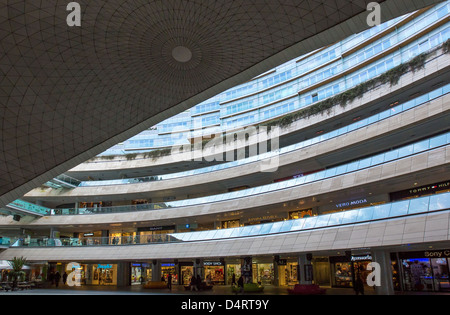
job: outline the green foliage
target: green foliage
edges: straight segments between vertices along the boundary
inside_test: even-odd
[[[15,257],[10,261],[8,261],[9,265],[11,266],[12,270],[10,273],[11,279],[14,283],[13,286],[15,286],[15,283],[25,276],[23,275],[25,275],[24,271],[22,271],[23,267],[26,263],[26,259],[23,257]]]
[[[448,40],[446,41],[442,44],[442,48],[445,54],[446,53],[450,53],[450,39],[446,39]]]
[[[284,116],[278,119],[262,124],[269,127],[278,126],[283,128],[289,126],[295,121],[315,115],[319,114],[330,113],[333,106],[339,104],[342,108],[356,99],[363,97],[364,94],[377,86],[389,83],[392,86],[398,83],[402,75],[410,71],[415,72],[425,67],[426,61],[434,51],[427,53],[423,53],[415,57],[408,62],[399,65],[372,79],[362,83],[352,88],[334,96],[290,114]]]

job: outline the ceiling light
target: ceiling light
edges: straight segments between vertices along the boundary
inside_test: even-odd
[[[184,46],[176,46],[172,51],[172,55],[175,60],[182,63],[185,63],[191,60],[192,58],[192,53],[190,49]]]

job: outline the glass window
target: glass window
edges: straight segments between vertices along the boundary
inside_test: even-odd
[[[339,212],[335,213],[332,213],[330,217],[328,222],[328,226],[336,225],[340,225],[342,221],[344,214],[344,212]]]
[[[399,154],[398,155],[399,158],[401,158],[412,154],[413,150],[413,145],[408,145],[408,146],[398,149]]]
[[[391,161],[397,158],[398,158],[399,151],[397,150],[391,150],[393,151],[386,152],[385,155],[385,161]]]
[[[282,226],[283,222],[282,221],[280,222],[276,222],[273,224],[271,229],[269,233],[275,233],[279,232]]]
[[[427,150],[429,147],[429,140],[427,139],[414,144],[413,147],[413,151],[414,153],[418,153]]]
[[[429,211],[439,210],[446,209],[450,208],[450,193],[446,193],[448,194],[442,194],[434,195],[430,197],[430,202]]]
[[[305,220],[306,219],[296,219],[298,220],[293,220],[293,225],[291,227],[291,231],[301,230],[303,227]]]
[[[303,229],[309,229],[314,227],[317,219],[317,217],[310,217],[303,219],[305,220],[304,224]]]
[[[255,235],[259,234],[260,230],[261,232],[262,225],[260,224],[253,226],[253,230],[252,228],[249,235]]]
[[[390,215],[390,217],[406,215],[408,212],[409,205],[409,201],[407,200],[403,201],[393,203],[391,209],[389,217]]]
[[[441,135],[434,137],[430,139],[430,148],[435,148],[439,146],[445,145],[446,143],[446,134],[442,134],[444,135]]]
[[[331,215],[329,214],[325,214],[327,215],[322,215],[318,216],[316,222],[315,227],[317,228],[327,226],[329,220]]]
[[[290,231],[293,224],[293,221],[291,220],[286,220],[288,221],[284,221],[280,229],[280,232]]]
[[[408,214],[412,214],[426,212],[428,211],[429,203],[429,197],[427,197],[423,198],[411,199],[410,202],[409,207]]]
[[[385,204],[383,205],[379,205],[374,207],[373,214],[373,219],[379,219],[386,218],[389,216],[391,204]]]
[[[369,167],[371,162],[371,158],[365,158],[367,159],[360,160],[359,163],[358,169],[360,169],[364,168]]]
[[[379,154],[375,156],[372,157],[371,162],[371,166],[373,166],[384,162],[384,152],[383,154]]]
[[[374,208],[373,207],[369,207],[367,208],[359,209],[357,220],[358,222],[371,220],[373,215]]]
[[[262,227],[260,231],[260,235],[264,234],[268,234],[270,231],[273,225],[273,223],[269,223],[262,225]]]
[[[359,210],[347,210],[349,211],[345,211],[344,216],[342,220],[342,224],[351,223],[355,222],[357,218]]]

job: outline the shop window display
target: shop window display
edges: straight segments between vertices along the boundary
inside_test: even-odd
[[[402,260],[403,276],[404,289],[408,291],[450,291],[449,273],[448,258],[412,258]]]
[[[253,282],[255,283],[259,283],[263,285],[269,285],[273,284],[274,278],[274,271],[273,264],[271,263],[269,264],[253,264]]]
[[[217,285],[218,284],[225,284],[225,282],[224,265],[218,262],[204,262],[204,268],[205,280],[208,285],[211,284]]]
[[[335,270],[335,285],[338,287],[351,287],[353,286],[352,279],[352,267],[350,262],[338,262],[334,264]]]

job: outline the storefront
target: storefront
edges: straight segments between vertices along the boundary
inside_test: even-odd
[[[147,282],[152,280],[152,273],[151,264],[147,263],[131,263],[131,285],[137,285],[144,284]]]
[[[222,229],[233,228],[240,227],[240,220],[238,219],[234,220],[230,220],[224,221],[221,222],[221,227]]]
[[[98,285],[103,286],[117,285],[117,264],[95,264],[93,265],[88,265],[88,269],[92,269],[92,280],[87,274],[86,284]]]
[[[274,264],[272,263],[257,263],[259,264],[254,263],[252,267],[253,278],[253,282],[256,283],[260,283],[263,285],[269,285],[274,284]]]
[[[363,281],[364,285],[367,286],[366,280],[370,272],[367,269],[367,265],[371,263],[372,259],[371,255],[355,255],[350,257],[344,256],[334,256],[330,257],[330,267],[332,275],[332,279],[331,279],[333,287],[340,287],[349,288],[354,286],[355,281],[359,276]]]
[[[114,286],[118,284],[117,280],[118,272],[118,265],[111,263],[86,264],[80,263],[73,264],[59,263],[49,263],[48,271],[50,275],[54,274],[57,272],[60,274],[62,282],[62,277],[66,272],[68,277],[72,276],[71,280],[75,281],[75,273],[71,273],[75,271],[80,273],[80,282],[79,284],[83,285]]]
[[[226,268],[226,283],[227,285],[231,285],[233,281],[234,278],[235,282],[236,284],[241,275],[241,264],[239,263],[227,263]]]
[[[278,271],[278,285],[281,286],[291,286],[299,283],[298,264],[298,262],[290,262],[285,259],[281,259],[277,261]]]
[[[220,285],[226,284],[225,283],[225,263],[222,261],[204,261],[203,264],[204,270],[205,280],[207,284]]]
[[[180,273],[179,278],[181,283],[179,284],[184,285],[189,285],[194,274],[194,269],[193,262],[181,262],[179,263]]]
[[[399,275],[400,284],[397,284],[402,290],[407,291],[450,291],[449,272],[449,268],[450,250],[438,250],[434,251],[428,251],[410,252],[398,253],[399,263]]]
[[[165,240],[166,235],[170,233],[174,233],[176,228],[176,226],[172,225],[170,226],[158,226],[150,227],[138,228],[137,233],[137,243],[145,244],[146,243],[160,242]]]
[[[177,270],[176,265],[175,263],[162,263],[161,266],[161,280],[167,282],[168,280],[169,275],[171,275],[172,279],[172,284],[177,285],[178,283],[178,274]]]
[[[288,217],[289,220],[305,218],[310,217],[314,214],[313,213],[312,208],[308,209],[302,210],[297,210],[289,212]]]

